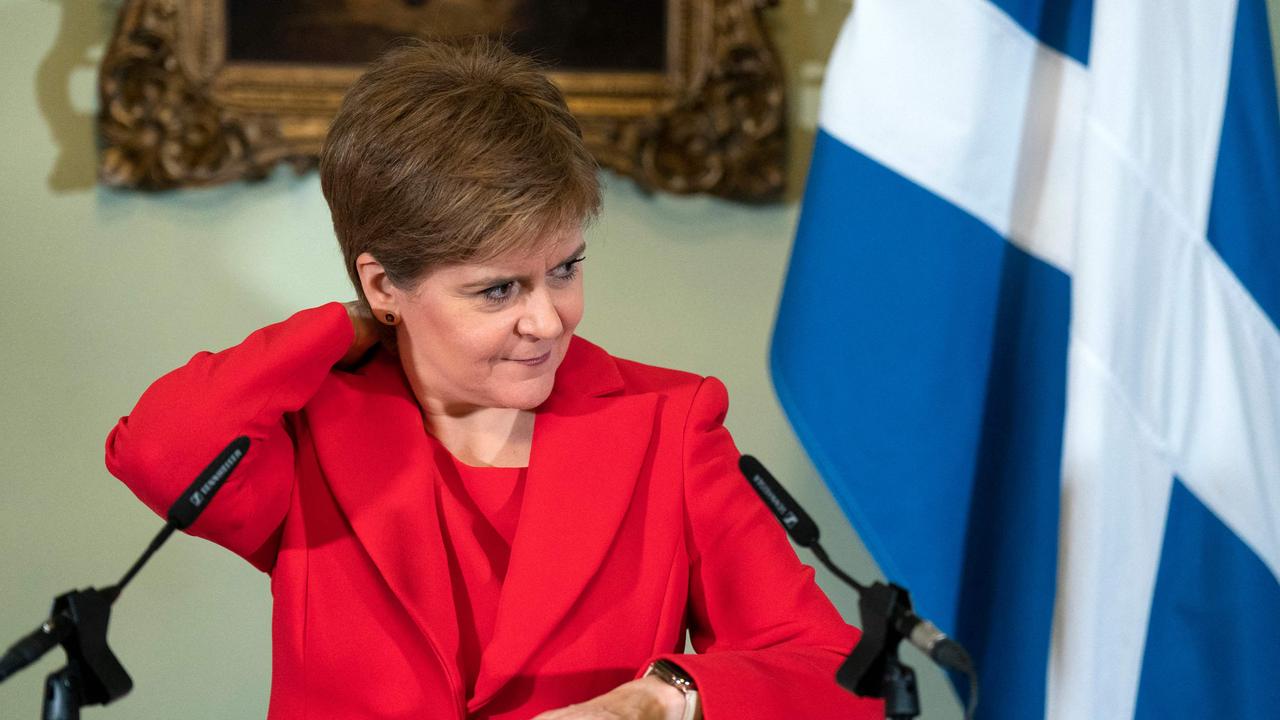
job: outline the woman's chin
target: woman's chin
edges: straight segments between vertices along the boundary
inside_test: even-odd
[[[554,386],[554,376],[548,380],[535,380],[519,383],[504,390],[498,399],[502,407],[524,410],[533,410],[542,405],[550,395]]]

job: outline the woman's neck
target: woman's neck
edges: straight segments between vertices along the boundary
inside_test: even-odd
[[[425,428],[456,458],[469,466],[524,467],[528,466],[535,414],[531,411],[508,408],[480,408],[464,414],[435,413],[429,410],[423,412]]]

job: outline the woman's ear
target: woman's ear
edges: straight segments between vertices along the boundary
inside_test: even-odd
[[[356,272],[374,317],[381,319],[387,312],[399,316],[398,302],[399,294],[392,284],[383,267],[370,253],[366,252],[359,255],[355,262]]]

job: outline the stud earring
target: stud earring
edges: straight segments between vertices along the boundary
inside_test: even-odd
[[[389,324],[394,325],[396,321],[396,315],[391,312],[387,312],[384,316],[386,323]]]

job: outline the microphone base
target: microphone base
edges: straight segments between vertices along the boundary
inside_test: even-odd
[[[899,630],[899,618],[911,610],[910,596],[905,589],[894,584],[877,582],[860,592],[859,607],[862,619],[862,637],[837,672],[836,679],[841,686],[862,697],[884,698],[885,702],[885,715],[891,720],[909,720],[921,714],[918,691],[914,670],[901,662],[898,656],[898,648],[904,637]]]
[[[46,677],[43,706],[41,720],[79,720],[82,702],[81,683],[76,673],[69,667],[64,667]]]
[[[910,720],[919,716],[921,710],[915,673],[911,667],[902,663],[895,657],[886,663],[883,681],[883,689],[885,705],[885,715],[888,720]]]

